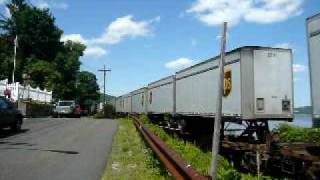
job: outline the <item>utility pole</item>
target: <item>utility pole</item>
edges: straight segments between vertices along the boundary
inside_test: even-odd
[[[221,128],[222,110],[222,105],[224,85],[224,74],[225,56],[226,42],[227,26],[227,22],[224,22],[223,27],[223,31],[221,39],[221,52],[220,57],[219,68],[220,72],[219,73],[218,86],[217,101],[216,108],[216,112],[214,124],[214,131],[212,141],[212,154],[211,171],[211,175],[213,180],[215,180],[217,176],[218,164],[218,158],[220,143],[220,132]]]
[[[106,73],[112,71],[110,69],[106,69],[105,65],[104,64],[104,68],[97,71],[103,72],[104,76],[104,97],[103,95],[104,99],[102,100],[104,100],[103,104],[105,107],[106,101]],[[105,113],[104,110],[103,113]]]
[[[16,61],[16,57],[18,42],[18,37],[17,34],[14,40],[14,51],[13,62],[14,68],[13,66],[12,78],[12,82],[15,83],[15,75]]]

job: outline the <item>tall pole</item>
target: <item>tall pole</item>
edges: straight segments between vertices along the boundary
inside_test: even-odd
[[[18,41],[18,37],[17,34],[14,40],[14,51],[13,62],[14,68],[13,66],[12,79],[13,84],[15,81],[15,76],[16,62],[16,56]]]
[[[110,69],[106,69],[105,65],[104,64],[104,68],[97,71],[103,72],[104,76],[104,89],[103,102],[104,107],[106,103],[106,72],[110,72],[111,70]],[[104,110],[103,113],[105,113]]]
[[[104,104],[105,106],[106,98],[106,88],[105,84],[106,78],[106,74],[105,69],[106,71],[105,66],[104,64]]]
[[[221,39],[221,52],[220,57],[219,68],[220,72],[219,73],[218,86],[217,101],[216,108],[216,112],[214,124],[214,131],[212,141],[212,154],[211,171],[211,175],[213,180],[215,180],[217,176],[218,166],[218,158],[220,142],[221,118],[222,120],[222,102],[224,86],[224,75],[225,55],[226,42],[227,26],[227,22],[224,22],[223,27],[223,31]]]

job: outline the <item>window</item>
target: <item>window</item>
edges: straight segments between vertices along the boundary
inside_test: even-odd
[[[59,106],[72,106],[73,104],[73,102],[71,101],[61,101],[60,103],[59,101]]]
[[[6,102],[7,101],[1,98],[0,99],[0,109],[8,109],[8,103]]]

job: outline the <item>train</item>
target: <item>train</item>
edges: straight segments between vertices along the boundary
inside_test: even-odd
[[[291,49],[278,48],[255,46],[245,46],[226,52],[225,61],[223,105],[223,117],[224,122],[235,122],[244,121],[251,122],[255,121],[278,120],[290,121],[294,118],[293,111],[294,100],[293,91],[293,72],[292,67],[293,61]],[[127,114],[131,113],[140,114],[146,114],[157,120],[159,124],[164,124],[169,127],[184,131],[199,129],[210,129],[215,116],[217,92],[217,82],[219,67],[218,65],[220,56],[215,57],[181,70],[172,75],[148,84],[147,86],[116,98],[116,112],[122,114]]]
[[[245,46],[226,52],[223,90],[223,99],[220,154],[226,158],[238,169],[254,173],[265,173],[282,177],[289,177],[295,179],[318,179],[320,175],[320,154],[320,147],[312,143],[281,143],[279,134],[269,131],[269,121],[292,121],[294,117],[293,72],[293,58],[291,49],[254,46]],[[219,63],[220,55],[181,70],[172,75],[150,83],[146,86],[116,98],[115,102],[116,112],[121,115],[131,114],[136,115],[146,114],[155,123],[171,132],[175,131],[184,138],[191,138],[193,143],[197,138],[199,147],[202,142],[209,143],[207,147],[210,147],[215,117]],[[231,125],[237,124],[236,128]]]
[[[245,46],[233,50],[226,53],[223,105],[223,118],[228,121],[245,120],[292,120],[293,116],[293,106],[294,102],[293,91],[292,50],[290,49],[277,48],[253,46]],[[215,114],[217,93],[218,61],[220,57],[217,56],[210,59],[179,71],[172,75],[148,84],[147,86],[116,98],[116,112],[125,114],[128,113],[147,114],[154,116],[172,115],[174,117],[179,117],[196,119],[207,118],[214,118]]]
[[[308,18],[307,17],[306,24],[308,44],[309,65],[310,73],[311,95],[312,109],[313,119],[315,119],[315,123],[314,126],[319,127],[320,127],[320,77],[319,73],[320,65],[320,13],[315,15]]]

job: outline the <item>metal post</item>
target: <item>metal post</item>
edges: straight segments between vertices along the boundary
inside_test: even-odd
[[[16,56],[18,41],[18,37],[17,34],[14,40],[14,51],[13,62],[14,68],[13,66],[12,78],[12,82],[15,83],[15,76],[16,62]]]
[[[217,175],[218,165],[218,156],[220,141],[220,133],[222,113],[222,102],[224,86],[224,74],[225,56],[226,40],[227,26],[227,22],[224,22],[223,29],[223,33],[221,39],[221,52],[219,66],[220,74],[219,72],[218,87],[218,92],[216,108],[216,112],[214,126],[214,131],[212,141],[212,156],[211,169],[211,173],[212,179],[216,179]]]
[[[106,88],[105,85],[106,74],[105,71],[105,64],[104,66],[104,101],[103,105],[105,106],[106,95],[105,94],[106,93],[105,88]]]

